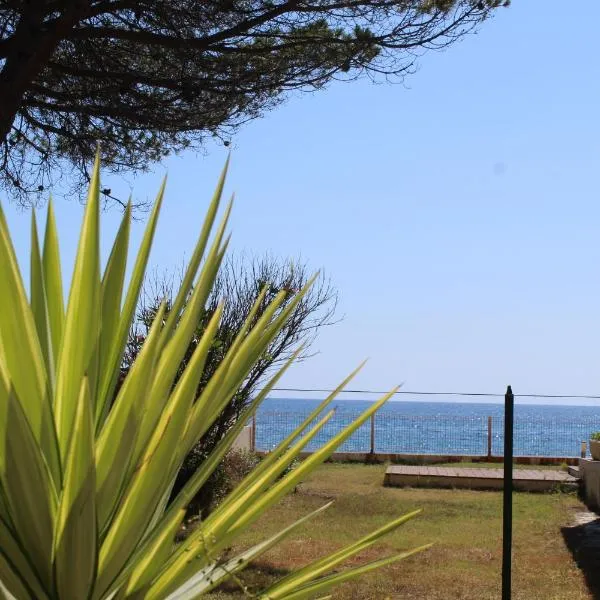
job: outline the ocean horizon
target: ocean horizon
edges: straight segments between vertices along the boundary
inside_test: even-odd
[[[488,431],[491,431],[492,455],[501,456],[503,451],[504,404],[499,402],[469,402],[396,400],[388,402],[377,412],[372,423],[367,420],[338,450],[345,452],[368,452],[371,447],[371,426],[374,433],[375,451],[386,453],[474,455],[486,455],[488,451]],[[591,433],[600,430],[600,400],[598,406],[516,403],[514,414],[514,448],[516,456],[576,457],[580,455],[582,441],[587,441]],[[269,397],[263,402],[256,415],[256,449],[269,451],[296,428],[319,404],[322,400],[312,399]],[[328,406],[335,409],[334,416],[307,446],[307,450],[315,450],[335,435],[373,404],[374,400],[354,399],[336,399]]]

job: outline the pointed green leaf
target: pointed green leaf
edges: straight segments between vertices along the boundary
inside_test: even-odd
[[[233,425],[211,453],[190,478],[177,496],[172,502],[171,509],[182,508],[188,505],[198,491],[218,466],[254,413],[302,351],[300,346],[267,383],[241,414]],[[241,485],[236,489],[241,491],[245,486]],[[228,499],[232,498],[233,494],[228,495]]]
[[[137,465],[130,484],[101,548],[99,567],[99,589],[107,587],[118,574],[145,532],[148,516],[152,514],[163,496],[166,488],[171,480],[169,468],[187,418],[188,411],[194,399],[205,355],[202,347],[198,346],[192,356],[188,367],[177,384],[140,461]],[[220,310],[216,310],[215,322],[220,318]]]
[[[0,294],[0,337],[2,369],[8,372],[17,397],[27,400],[22,407],[29,422],[35,438],[41,445],[55,482],[60,482],[60,464],[52,414],[47,375],[34,319],[26,294],[4,215],[0,206],[0,280],[2,284],[2,290]]]
[[[200,264],[210,236],[219,207],[230,161],[229,156],[222,171],[214,194],[207,211],[200,234],[185,273],[178,293],[174,301],[165,326],[165,333],[166,337],[170,337],[171,333],[177,322],[184,307]]]
[[[19,598],[25,599],[31,597],[31,592],[26,586],[26,584],[15,571],[9,562],[8,563],[0,548],[0,597],[3,600],[19,600]]]
[[[54,361],[51,340],[51,336],[47,308],[45,285],[43,273],[42,260],[40,254],[39,243],[35,213],[32,209],[31,226],[30,282],[31,307],[33,314],[40,346],[44,359],[46,372],[49,376],[51,384],[54,373]]]
[[[284,539],[301,526],[321,513],[331,506],[334,502],[330,502],[296,521],[266,540],[254,546],[237,556],[223,563],[216,562],[202,569],[174,592],[168,596],[166,600],[193,600],[198,597],[209,592],[241,570],[248,566],[250,562],[266,552]],[[158,600],[158,596],[149,595],[148,600],[154,598]]]
[[[52,200],[48,204],[44,241],[42,261],[43,265],[44,286],[46,294],[47,307],[53,359],[53,365],[57,364],[62,341],[65,313],[63,296],[64,292],[62,278],[58,238]]]
[[[202,525],[195,530],[192,534],[172,555],[152,585],[152,593],[160,597],[170,592],[189,578],[194,570],[203,567],[221,549],[228,544],[231,538],[227,536],[227,530],[230,524],[242,518],[246,511],[250,511],[253,505],[257,503],[261,493],[280,473],[285,467],[285,458],[281,458],[281,464],[274,465],[269,473],[265,473],[259,481],[254,483],[252,489],[248,488],[232,502],[226,501],[215,510]],[[308,434],[297,442],[295,446],[288,451],[289,463],[308,444],[333,415],[333,410],[320,420]],[[263,511],[274,504],[276,500],[264,506]],[[193,563],[189,561],[189,556],[195,556],[197,560]],[[245,486],[243,481],[240,487]]]
[[[320,594],[328,591],[333,587],[371,571],[404,559],[410,556],[428,549],[433,544],[428,544],[393,556],[378,560],[338,573],[327,576],[307,584],[284,596],[274,595],[268,590],[258,598],[262,600],[309,600],[315,597],[315,594]]]
[[[18,535],[20,543],[27,551],[30,560],[40,580],[46,589],[50,589],[52,578],[51,566],[53,530],[57,499],[47,465],[14,389],[6,389],[6,383],[0,377],[0,478],[13,525]]]
[[[156,525],[148,544],[152,548],[158,545],[158,541],[154,542],[152,538],[168,539],[171,531],[176,530],[183,518],[187,506],[201,487],[214,471],[239,434],[241,430],[257,408],[302,351],[302,347],[299,347],[283,366],[272,378],[240,416],[237,422],[228,432],[206,460],[195,472],[169,506],[168,510]],[[145,583],[154,578],[163,567],[164,561],[151,560],[153,550],[144,550],[140,552],[144,566]],[[242,489],[245,484],[241,484],[237,489]]]
[[[95,482],[94,439],[90,389],[88,379],[83,378],[66,465],[63,491],[58,510],[55,549],[55,579],[58,596],[61,600],[76,600],[87,598],[93,586],[96,572],[97,526],[95,498],[96,486]]]
[[[99,529],[103,533],[120,500],[126,480],[127,474],[131,474],[136,440],[143,414],[155,374],[158,347],[165,308],[164,302],[160,307],[141,351],[122,385],[113,407],[97,441],[96,459],[97,481],[97,505]]]
[[[197,329],[199,321],[222,260],[224,250],[220,247],[227,223],[228,214],[227,212],[222,221],[195,288],[174,334],[164,347],[157,370],[156,380],[148,402],[148,407],[141,425],[136,447],[136,457],[142,451],[148,440],[165,405],[182,360],[193,336]],[[163,329],[163,340],[166,333]]]
[[[45,593],[35,572],[29,561],[27,554],[19,544],[15,537],[13,532],[4,521],[0,518],[0,578],[7,586],[11,590],[18,600],[22,598],[35,598],[41,600],[47,600],[47,594]],[[27,593],[23,595],[22,591],[22,587],[27,588]]]
[[[252,503],[237,520],[235,524],[236,534],[253,522],[270,506],[280,499],[293,488],[309,473],[321,464],[373,414],[396,393],[398,388],[395,388],[366,410],[352,423],[304,460],[284,478],[274,484],[263,496]],[[220,522],[213,523],[207,530],[208,535],[215,535],[220,537],[221,542],[227,538],[223,529],[231,523],[230,519],[222,518]],[[229,532],[229,536],[233,536],[233,532]],[[241,501],[237,498],[236,502]]]
[[[112,342],[117,335],[121,314],[121,306],[127,260],[131,215],[131,206],[129,202],[124,214],[109,257],[102,281],[102,316],[100,338],[99,372],[103,373],[113,367],[110,363],[110,357]]]
[[[248,476],[244,481],[227,499],[232,499],[253,481],[259,478],[263,473],[271,468],[273,464],[279,460],[283,454],[287,452],[294,440],[298,438],[314,421],[360,371],[364,366],[367,361],[364,361],[352,372],[310,413],[300,425],[280,442],[278,446],[267,454],[260,463]]]
[[[162,184],[146,227],[133,269],[119,321],[110,348],[107,352],[107,359],[104,370],[100,375],[95,423],[97,432],[99,431],[106,417],[117,384],[121,362],[131,324],[135,313],[153,240],[164,195],[166,179]]]
[[[99,339],[101,311],[100,300],[99,200],[99,157],[97,156],[93,171],[72,280],[66,317],[64,333],[58,366],[54,408],[56,427],[63,466],[65,464],[83,377],[96,372],[96,367],[91,362],[97,358],[97,347]],[[90,378],[89,383],[92,395],[95,395],[96,381]]]
[[[420,514],[422,510],[417,510],[402,516],[394,520],[352,544],[334,553],[313,562],[281,579],[269,589],[269,598],[283,598],[286,594],[311,581],[364,550],[376,543],[384,536],[390,533],[411,519]]]

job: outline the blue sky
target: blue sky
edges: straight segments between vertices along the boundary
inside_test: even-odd
[[[600,197],[597,180],[600,154],[599,77],[596,43],[600,3],[587,2],[585,12],[569,13],[560,0],[515,1],[478,31],[443,53],[430,53],[421,58],[419,71],[402,85],[374,85],[367,81],[333,85],[318,94],[296,94],[286,104],[243,128],[235,138],[228,188],[237,198],[232,221],[233,249],[303,257],[314,269],[323,267],[339,290],[341,323],[322,332],[315,346],[321,354],[293,369],[282,384],[292,387],[332,387],[366,356],[371,359],[352,387],[386,389],[404,381],[406,389],[502,392],[509,383],[516,393],[600,393]],[[206,203],[227,153],[223,147],[209,146],[205,155],[190,153],[168,160],[147,176],[109,181],[113,190],[141,198],[152,197],[166,171],[169,175],[168,192],[151,264],[160,269],[176,269],[190,252]],[[56,204],[65,261],[71,265],[82,210],[77,201]],[[6,209],[21,261],[27,262],[29,215],[9,205]],[[115,210],[105,215],[103,237],[107,247],[120,215]],[[134,239],[136,243],[144,223],[136,223]]]

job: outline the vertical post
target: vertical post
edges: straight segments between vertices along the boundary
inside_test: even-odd
[[[375,453],[375,414],[372,414],[370,418],[370,453],[373,454]]]
[[[251,448],[251,452],[255,452],[256,448],[256,415],[252,415],[251,432],[251,443],[250,441]]]
[[[488,416],[487,440],[487,458],[491,460],[492,452],[492,416]]]
[[[503,507],[503,549],[502,572],[502,600],[511,600],[511,595],[512,524],[512,501],[513,479],[513,430],[514,408],[514,396],[510,385],[508,386],[505,397],[504,418],[504,458]]]
[[[581,448],[580,455],[582,459],[585,459],[587,455],[587,442],[584,440],[582,440],[581,443]]]

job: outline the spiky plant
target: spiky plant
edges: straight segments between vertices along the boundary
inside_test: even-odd
[[[29,297],[28,299],[4,216],[0,213],[0,592],[8,599],[29,600],[185,599],[204,595],[328,506],[319,509],[261,543],[229,559],[222,553],[257,519],[327,457],[387,400],[392,392],[374,404],[360,418],[285,476],[280,476],[332,415],[319,416],[335,394],[326,399],[307,420],[258,466],[182,544],[174,543],[189,501],[215,469],[248,419],[293,361],[289,362],[276,374],[170,505],[170,490],[183,459],[235,393],[306,290],[300,291],[292,303],[281,309],[282,295],[277,296],[252,329],[253,311],[220,366],[196,401],[195,394],[222,309],[215,312],[182,377],[173,385],[176,374],[227,248],[226,226],[231,207],[230,202],[209,246],[209,240],[220,202],[227,166],[223,171],[177,297],[167,318],[161,308],[140,354],[114,399],[121,359],[143,279],[163,197],[163,184],[148,222],[126,291],[125,278],[131,213],[126,209],[103,273],[100,266],[99,233],[99,163],[95,163],[67,304],[65,311],[57,231],[50,203],[42,250],[33,214]],[[270,600],[323,597],[333,585],[416,552],[422,548],[333,574],[332,569],[417,514],[411,512],[356,543],[284,577],[258,596]]]

